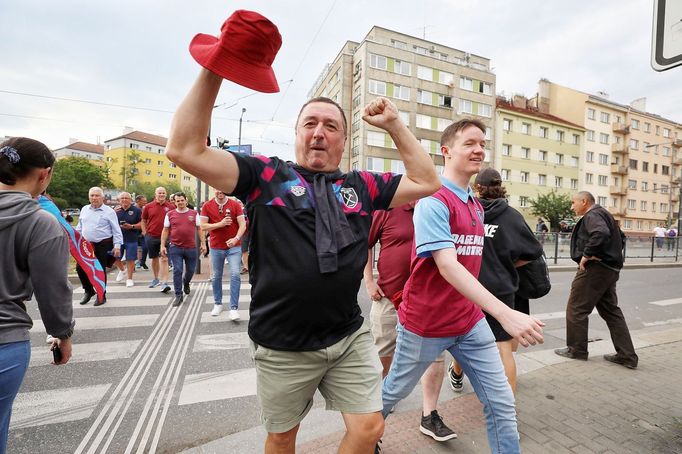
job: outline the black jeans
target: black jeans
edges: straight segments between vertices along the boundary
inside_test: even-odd
[[[106,295],[107,271],[107,264],[112,257],[109,253],[113,248],[113,239],[106,239],[100,242],[91,242],[96,258],[100,263],[104,271],[105,293]],[[86,292],[92,294],[96,293],[93,286],[84,270],[78,265],[76,269],[81,284]]]
[[[584,271],[579,270],[572,283],[566,311],[567,345],[577,356],[588,357],[588,317],[595,307],[608,326],[613,344],[619,357],[630,364],[637,365],[638,360],[624,316],[618,305],[616,290],[616,283],[619,278],[619,272],[608,268],[597,262],[592,261],[587,263]]]

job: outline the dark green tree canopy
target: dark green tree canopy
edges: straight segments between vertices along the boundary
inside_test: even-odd
[[[529,201],[531,208],[531,213],[542,218],[550,224],[550,231],[558,231],[560,221],[566,219],[573,219],[574,214],[571,209],[571,197],[567,194],[559,194],[554,190],[544,194],[539,194],[536,198]]]
[[[55,202],[61,209],[68,208],[79,208],[89,203],[88,196],[89,189],[94,186],[105,187],[111,186],[111,182],[106,175],[105,169],[98,166],[87,159],[82,157],[71,157],[62,159],[56,161],[53,171],[52,179],[47,191],[51,196]]]

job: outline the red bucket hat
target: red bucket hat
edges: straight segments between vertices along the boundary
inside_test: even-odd
[[[272,63],[282,43],[281,36],[276,26],[266,18],[258,13],[245,10],[236,10],[222,25],[220,38],[205,34],[197,34],[190,43],[189,49],[192,56],[199,64],[215,74],[241,85],[261,92],[270,93],[279,92],[279,87],[274,73],[272,69]]]

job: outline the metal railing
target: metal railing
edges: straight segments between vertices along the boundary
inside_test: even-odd
[[[681,250],[680,237],[629,236],[626,236],[624,254],[626,263],[631,259],[645,259],[651,262],[656,260],[670,262],[677,262],[682,258]],[[542,244],[547,258],[548,263],[558,264],[560,260],[564,261],[566,260],[571,261],[570,252],[570,247],[571,233],[536,233],[535,235]]]

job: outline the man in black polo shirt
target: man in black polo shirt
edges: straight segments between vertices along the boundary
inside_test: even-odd
[[[197,81],[175,115],[166,152],[169,159],[213,187],[246,200],[251,232],[250,245],[250,280],[252,287],[249,328],[257,374],[258,394],[267,435],[265,452],[293,452],[299,424],[311,407],[314,391],[319,389],[327,401],[327,408],[342,411],[347,430],[339,448],[339,452],[370,453],[383,432],[381,389],[381,367],[367,324],[363,323],[357,296],[367,258],[368,236],[373,211],[387,209],[433,193],[440,185],[431,159],[399,117],[397,109],[388,99],[380,98],[365,106],[363,118],[366,122],[387,132],[395,143],[405,164],[406,175],[378,174],[363,171],[341,172],[338,167],[343,154],[347,131],[346,118],[340,106],[328,98],[314,98],[301,108],[296,125],[295,164],[276,158],[254,157],[205,147],[211,111],[223,79],[203,68]]]

